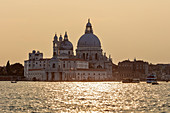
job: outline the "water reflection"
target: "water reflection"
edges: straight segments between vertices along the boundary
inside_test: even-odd
[[[66,82],[19,82],[16,84],[12,84],[9,82],[0,82],[0,111],[7,112],[48,112],[88,112],[86,111],[93,112],[120,112],[118,111],[127,112],[134,112],[138,111],[139,112],[143,111],[148,112],[166,112],[170,111],[170,83],[160,83],[160,85],[155,85],[155,86],[148,84],[144,83],[136,84],[125,84],[113,82]]]

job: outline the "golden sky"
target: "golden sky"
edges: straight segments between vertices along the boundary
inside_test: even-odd
[[[10,60],[11,63],[19,62],[23,64],[24,60],[28,59],[28,53],[34,49],[44,53],[44,57],[52,57],[52,42],[55,31],[59,35],[64,33],[66,31],[68,32],[69,40],[74,44],[74,51],[77,47],[77,43],[80,36],[84,34],[85,28],[88,18],[90,18],[92,23],[94,32],[99,38],[101,42],[103,50],[105,51],[107,55],[111,54],[114,63],[127,59],[133,60],[136,56],[137,59],[142,59],[149,62],[156,63],[170,63],[170,0],[0,0],[0,65],[6,65],[7,60]]]

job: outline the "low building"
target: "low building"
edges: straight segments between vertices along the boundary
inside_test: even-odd
[[[147,75],[148,75],[148,63],[140,60],[136,60],[136,58],[134,61],[126,60],[118,63],[118,71],[117,76],[119,80],[121,80],[127,78],[139,78],[141,80],[145,80]]]

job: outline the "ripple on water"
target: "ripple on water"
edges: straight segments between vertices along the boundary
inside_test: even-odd
[[[101,112],[120,112],[118,111],[127,112],[143,112],[141,111],[150,112],[170,112],[170,83],[160,83],[160,85],[155,86],[148,84],[144,83],[134,84],[124,84],[116,82],[89,82],[91,83],[85,82],[19,82],[14,85],[9,82],[0,82],[0,111],[7,112],[84,112],[98,111]]]

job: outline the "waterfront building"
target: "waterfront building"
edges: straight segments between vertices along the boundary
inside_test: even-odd
[[[145,62],[141,60],[138,60],[134,59],[134,61],[126,60],[118,63],[118,73],[116,77],[120,78],[118,79],[120,80],[128,78],[139,78],[141,80],[145,80],[147,75],[148,75],[148,62]]]
[[[157,79],[160,80],[164,80],[164,78],[165,78],[169,77],[167,76],[170,75],[170,64],[149,64],[149,73],[155,73],[157,75]]]
[[[24,61],[24,75],[27,79],[31,80],[35,80],[56,81],[96,81],[109,80],[113,80],[112,72],[113,70],[112,69],[114,64],[112,63],[112,59],[109,55],[109,59],[106,55],[106,53],[103,53],[101,43],[99,39],[93,32],[92,23],[91,25],[90,20],[89,19],[86,25],[85,33],[79,39],[77,44],[76,55],[74,55],[73,49],[73,45],[69,40],[67,32],[65,32],[64,37],[63,39],[62,35],[60,35],[59,39],[55,33],[55,35],[53,41],[53,54],[52,58],[43,58],[43,53],[33,50],[32,53],[29,53],[29,59]]]

